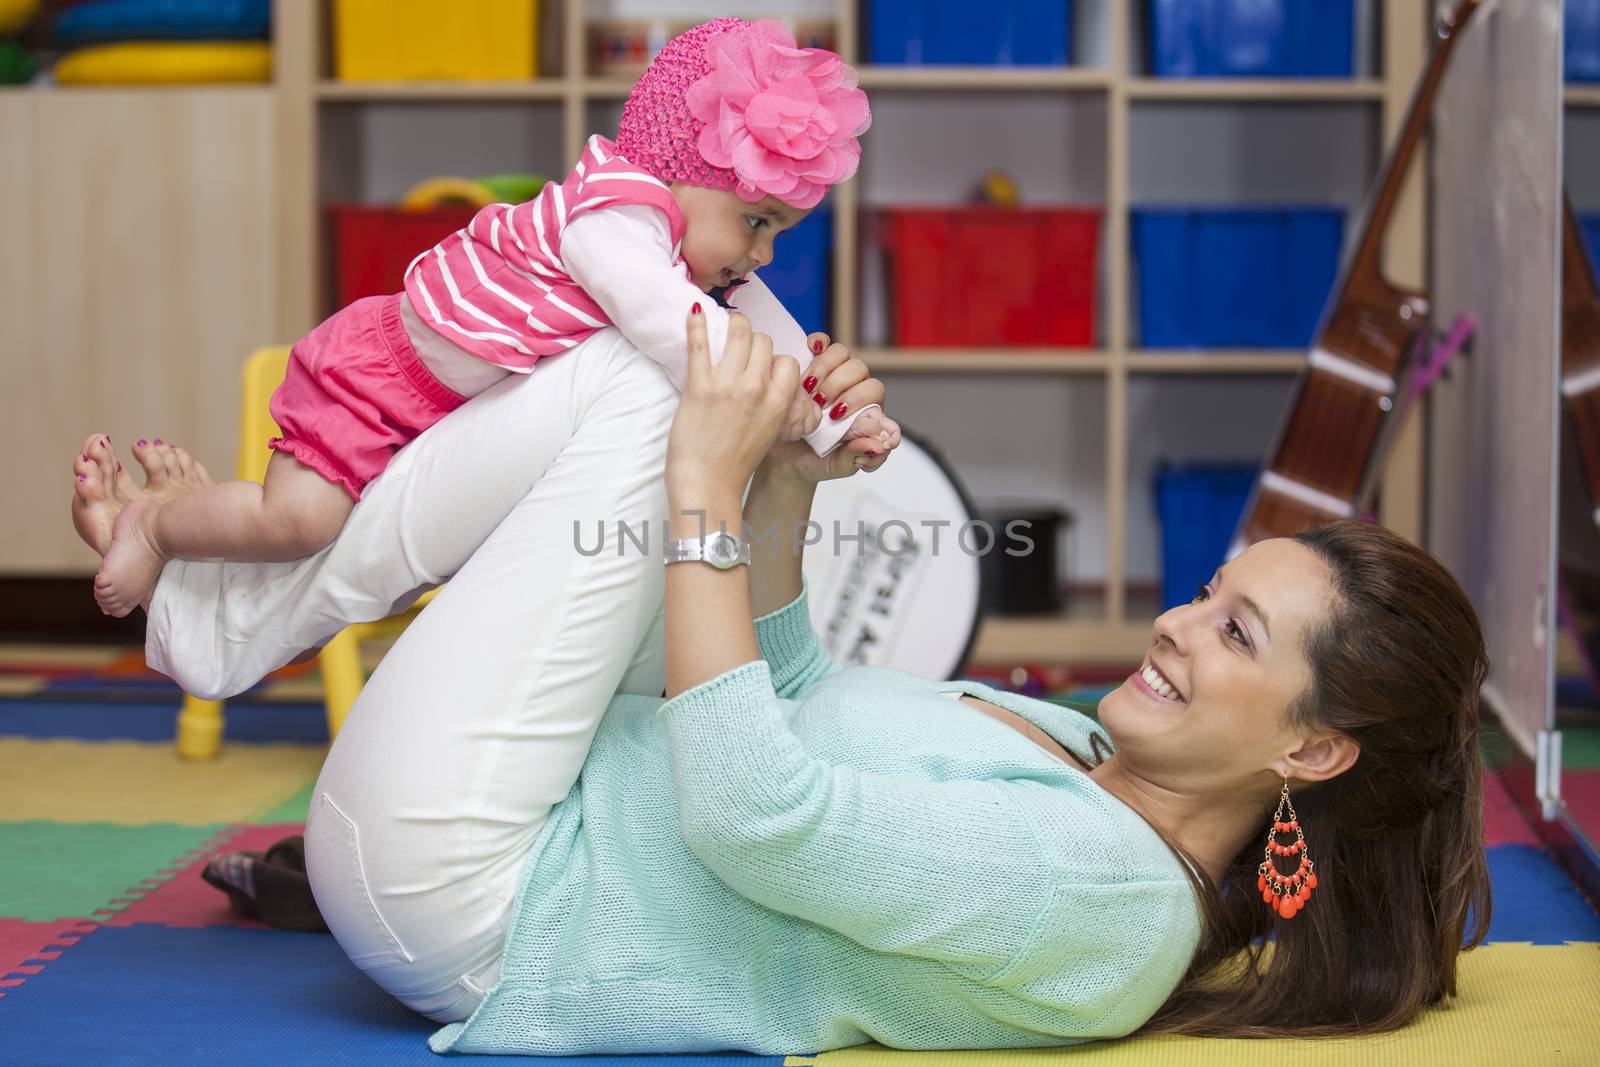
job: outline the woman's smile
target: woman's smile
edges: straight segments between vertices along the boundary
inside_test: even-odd
[[[1128,680],[1134,689],[1149,699],[1166,706],[1181,705],[1187,702],[1183,693],[1172,683],[1170,678],[1151,659],[1131,675]]]

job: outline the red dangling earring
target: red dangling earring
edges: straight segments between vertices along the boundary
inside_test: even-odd
[[[1305,838],[1290,798],[1286,776],[1266,845],[1264,861],[1258,869],[1258,887],[1265,903],[1284,919],[1291,919],[1302,909],[1319,883],[1313,865],[1307,853]],[[1281,873],[1275,861],[1274,856],[1298,857],[1298,864],[1293,872],[1287,875]],[[1295,840],[1289,845],[1278,844],[1278,835],[1295,834]]]

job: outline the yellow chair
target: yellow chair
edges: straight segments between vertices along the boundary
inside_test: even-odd
[[[281,432],[269,413],[269,399],[285,376],[290,350],[286,345],[259,349],[250,356],[244,368],[238,456],[236,474],[238,479],[262,481],[271,453],[266,443]],[[351,625],[335,636],[318,654],[330,738],[336,736],[355,701],[364,682],[359,649],[362,641],[399,632],[434,594],[430,590],[407,611],[385,620]],[[176,744],[179,757],[191,760],[210,760],[219,754],[224,726],[223,702],[207,700],[186,694],[177,718]]]

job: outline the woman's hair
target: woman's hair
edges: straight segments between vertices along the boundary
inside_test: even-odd
[[[1200,898],[1203,918],[1201,942],[1186,978],[1142,1032],[1236,1037],[1325,1036],[1378,1032],[1402,1026],[1455,989],[1457,952],[1482,942],[1490,919],[1490,889],[1483,843],[1481,766],[1478,744],[1478,693],[1488,667],[1481,628],[1472,605],[1452,576],[1431,556],[1383,527],[1347,520],[1294,536],[1326,565],[1334,593],[1332,606],[1303,643],[1313,681],[1288,712],[1294,724],[1311,731],[1336,731],[1361,746],[1356,763],[1340,776],[1294,787],[1294,803],[1318,877],[1318,888],[1303,910],[1287,921],[1264,904],[1256,884],[1272,803],[1264,802],[1260,828],[1215,884],[1194,862],[1184,862]]]

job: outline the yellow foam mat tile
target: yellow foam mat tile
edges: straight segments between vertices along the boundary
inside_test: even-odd
[[[101,668],[116,662],[128,652],[126,648],[106,646],[77,646],[7,643],[0,645],[0,666],[13,667],[31,667],[41,664],[48,664],[54,667],[79,667],[85,669]]]
[[[8,821],[51,820],[59,822],[164,823],[199,825],[243,821],[297,793],[316,777],[325,755],[325,746],[296,744],[226,745],[216,761],[191,763],[179,759],[171,743],[99,742],[60,739],[40,740],[0,737],[0,818]]]
[[[1061,1067],[1408,1067],[1427,1064],[1472,1067],[1592,1065],[1600,1061],[1600,943],[1547,946],[1500,943],[1475,949],[1461,957],[1458,997],[1447,1007],[1427,1011],[1414,1025],[1393,1033],[1358,1038],[1268,1041],[1161,1037],[1137,1038],[1056,1049],[944,1052],[897,1051],[870,1045],[816,1055],[815,1067]]]

